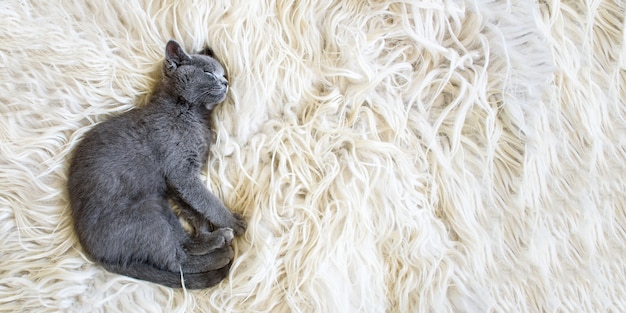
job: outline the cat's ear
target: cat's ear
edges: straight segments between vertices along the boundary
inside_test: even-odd
[[[165,61],[167,68],[171,70],[175,69],[183,63],[192,59],[185,52],[181,46],[174,40],[170,40],[166,46],[165,57]]]
[[[202,50],[201,49],[200,54],[204,55],[215,58],[215,55],[212,49],[208,46],[207,46]]]

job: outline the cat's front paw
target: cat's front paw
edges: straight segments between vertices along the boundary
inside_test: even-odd
[[[247,224],[244,219],[240,214],[234,213],[232,215],[232,221],[230,226],[229,226],[234,232],[234,234],[238,236],[243,234],[247,228]]]

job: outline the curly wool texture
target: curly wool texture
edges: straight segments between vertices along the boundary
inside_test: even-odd
[[[621,1],[440,1],[139,1],[50,1],[3,1],[0,10],[0,311],[171,312],[399,312],[626,311],[626,98],[625,7]],[[83,256],[72,229],[65,187],[68,156],[82,135],[96,123],[145,102],[158,76],[165,42],[172,37],[196,52],[208,42],[226,67],[232,88],[227,99],[214,113],[215,142],[208,162],[207,185],[234,211],[245,215],[250,225],[244,237],[235,240],[236,258],[229,278],[210,290],[191,291],[171,289],[106,272]]]

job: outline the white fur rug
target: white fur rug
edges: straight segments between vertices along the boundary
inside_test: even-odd
[[[626,84],[625,9],[623,1],[454,1],[450,0],[382,1],[347,0],[261,1],[175,1],[153,0],[109,1],[56,0],[40,1],[1,1],[0,7],[0,311],[161,312],[539,312],[626,312]],[[99,121],[144,103],[157,78],[165,44],[172,37],[193,51],[209,43],[226,66],[233,87],[226,102],[214,111],[216,142],[211,151],[207,184],[232,210],[244,214],[250,225],[245,235],[235,241],[237,256],[229,278],[210,290],[191,291],[171,289],[106,272],[83,256],[71,226],[65,187],[68,156],[81,135]]]

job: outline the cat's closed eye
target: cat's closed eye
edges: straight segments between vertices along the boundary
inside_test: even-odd
[[[218,75],[217,75],[213,72],[205,70],[204,73],[217,79],[218,78],[220,77]],[[227,76],[225,74],[221,76],[222,79],[224,80],[228,80]]]
[[[213,76],[213,77],[218,78],[218,74],[217,76],[214,72],[208,70],[204,70],[204,73],[208,75]],[[221,76],[222,77],[220,78],[227,79],[227,77],[225,74]]]

